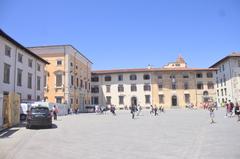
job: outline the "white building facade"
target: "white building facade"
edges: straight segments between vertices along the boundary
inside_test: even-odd
[[[12,92],[19,94],[21,100],[43,100],[44,94],[43,80],[44,76],[44,66],[49,63],[44,60],[20,44],[0,29],[0,87],[0,99],[3,95],[7,95]],[[2,114],[3,103],[1,98],[0,109],[0,128],[3,123]]]
[[[216,99],[219,106],[225,104],[223,103],[230,100],[235,103],[240,101],[239,96],[240,98],[240,53],[235,53],[235,52],[225,57],[217,62],[210,67],[213,68],[218,68],[218,70],[215,76],[215,84],[217,99]]]
[[[151,74],[146,71],[147,72],[141,72],[137,71],[135,72],[130,70],[126,72],[122,71],[124,72],[107,73],[101,74],[101,72],[93,72],[92,77],[92,104],[96,105],[107,106],[108,104],[112,104],[117,105],[117,107],[121,109],[125,107],[125,106],[129,107],[132,104],[136,104],[134,105],[140,104],[141,106],[150,107],[152,104],[151,80]]]

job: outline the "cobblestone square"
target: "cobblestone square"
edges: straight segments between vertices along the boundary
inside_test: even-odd
[[[54,127],[51,129],[27,129],[24,127],[16,127],[11,129],[7,132],[1,134],[0,143],[0,159],[59,159],[124,159],[160,159],[158,158],[170,159],[236,159],[240,157],[240,122],[236,121],[236,117],[230,118],[225,118],[225,109],[220,109],[215,112],[216,124],[210,124],[209,113],[204,110],[194,110],[170,109],[164,114],[162,113],[157,116],[150,115],[148,110],[144,110],[140,116],[133,120],[129,111],[117,111],[117,117],[109,113],[104,115],[88,114],[82,114],[59,117],[57,121],[54,121]]]

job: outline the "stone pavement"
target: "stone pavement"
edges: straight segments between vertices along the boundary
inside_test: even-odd
[[[224,109],[216,111],[216,124],[210,124],[209,113],[204,110],[180,110],[169,110],[164,114],[157,116],[150,115],[148,110],[145,110],[142,115],[132,120],[129,111],[117,111],[117,116],[113,116],[109,113],[105,115],[87,114],[82,114],[60,117],[58,121],[54,121],[55,126],[51,129],[35,129],[29,130],[22,127],[12,128],[7,133],[0,135],[0,159],[236,159],[240,158],[240,122],[236,122],[236,117],[232,118],[224,118]]]

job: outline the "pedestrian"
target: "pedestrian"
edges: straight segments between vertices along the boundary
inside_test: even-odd
[[[54,104],[53,110],[53,114],[54,120],[57,120],[57,116],[58,110],[56,106]]]
[[[154,109],[154,115],[157,116],[158,114],[157,110],[158,110],[157,106],[155,104]]]
[[[135,112],[136,110],[135,105],[132,104],[132,106],[130,108],[132,116],[132,119],[136,118],[135,117]]]
[[[116,106],[112,105],[111,104],[110,111],[113,115],[116,115],[115,111],[115,107]]]
[[[226,113],[226,117],[228,117],[230,110],[229,102],[228,104],[226,100],[225,102]]]
[[[150,114],[154,113],[154,109],[152,105],[150,107]]]
[[[214,109],[215,109],[213,104],[210,104],[208,107],[208,109],[210,113],[211,124],[215,123],[214,118],[215,117],[214,113]]]
[[[137,116],[139,116],[141,112],[142,108],[138,103],[137,109],[138,111]]]
[[[233,115],[233,110],[234,106],[233,101],[232,103],[229,99],[230,105],[230,117],[234,116]]]
[[[237,117],[238,118],[237,121],[240,121],[240,107],[238,103],[236,103],[235,108],[235,114]]]

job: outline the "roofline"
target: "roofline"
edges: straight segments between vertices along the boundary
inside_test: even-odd
[[[86,59],[92,64],[94,63],[84,55],[82,54],[84,53],[82,53],[72,45],[70,44],[57,44],[55,45],[46,45],[36,46],[26,47],[29,48],[39,48],[54,47],[62,47],[69,46],[76,50],[77,50],[78,53]]]
[[[226,56],[215,63],[211,66],[208,68],[212,68],[217,67],[215,66],[226,60],[232,57],[240,57],[240,54],[237,55],[233,53],[236,53],[234,52],[231,54]]]
[[[108,70],[96,70],[92,71],[92,74],[100,74],[98,75],[105,74],[109,74],[124,73],[128,73],[145,72],[150,72],[167,71],[216,71],[219,69],[215,68],[179,68],[181,69],[177,68],[150,68],[152,69],[144,68],[138,68],[134,69],[124,69]]]
[[[28,49],[22,45],[12,38],[0,28],[0,36],[1,36],[14,44],[20,48],[25,51],[32,56],[38,59],[46,64],[51,64],[45,60]]]

